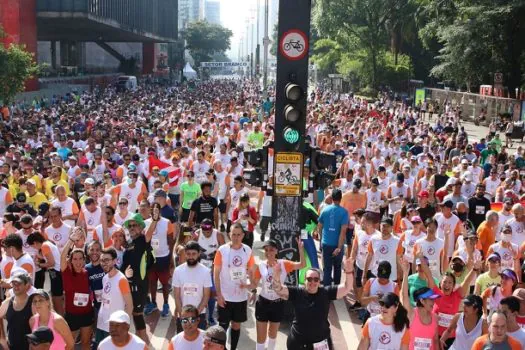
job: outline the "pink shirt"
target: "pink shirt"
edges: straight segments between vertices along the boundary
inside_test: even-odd
[[[47,327],[53,332],[54,339],[50,347],[50,350],[63,350],[66,348],[66,344],[63,338],[54,328],[54,323],[55,313],[51,311],[50,315],[49,320]],[[39,320],[39,315],[38,313],[34,315],[35,317],[35,321],[32,328],[32,331],[34,331],[39,327],[41,326]]]
[[[419,308],[416,307],[414,310],[414,317],[410,325],[410,339],[409,348],[410,350],[419,349],[424,349],[435,350],[433,339],[434,339],[437,322],[435,315],[432,314],[432,320],[431,324],[427,325],[423,324],[420,319],[419,314]]]

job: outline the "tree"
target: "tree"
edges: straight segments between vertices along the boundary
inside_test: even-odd
[[[25,50],[21,45],[10,44],[7,48],[2,44],[0,42],[0,100],[6,104],[10,104],[16,95],[24,90],[25,81],[37,75],[38,71],[38,67],[34,61],[33,55]],[[5,34],[0,27],[0,39],[4,38]]]
[[[210,61],[213,55],[223,53],[230,48],[231,43],[230,41],[233,34],[231,30],[216,24],[212,24],[206,21],[199,21],[189,24],[185,32],[186,46],[198,66],[201,62]]]

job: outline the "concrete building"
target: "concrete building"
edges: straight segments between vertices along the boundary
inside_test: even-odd
[[[217,24],[221,25],[220,10],[220,3],[221,2],[217,1],[206,0],[205,2],[204,11],[204,19],[210,23]]]
[[[205,0],[178,0],[178,28],[181,29],[186,28],[189,23],[200,20],[204,20],[205,6]]]

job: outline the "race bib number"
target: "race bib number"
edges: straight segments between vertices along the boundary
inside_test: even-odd
[[[414,344],[414,350],[426,350],[431,349],[432,343],[432,339],[425,338],[415,337]]]
[[[454,316],[455,315],[446,314],[442,313],[438,313],[438,325],[442,327],[448,328],[449,327]]]
[[[160,246],[160,241],[157,239],[152,239],[151,241],[151,245],[154,250],[158,250]]]
[[[313,349],[316,350],[329,350],[328,341],[326,340],[322,340],[324,341],[318,342],[313,344]]]
[[[230,274],[232,281],[244,281],[246,272],[244,268],[240,267],[238,268],[231,268],[230,270]]]
[[[89,299],[89,294],[83,293],[75,293],[74,296],[73,304],[78,307],[84,307],[88,305]]]
[[[199,288],[197,284],[193,283],[185,283],[183,286],[183,294],[184,296],[193,297],[197,297]]]
[[[102,290],[95,290],[94,292],[96,301],[100,303],[102,300]]]

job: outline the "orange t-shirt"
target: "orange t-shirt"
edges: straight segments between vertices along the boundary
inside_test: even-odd
[[[495,241],[495,230],[489,227],[486,221],[483,221],[480,225],[477,230],[477,232],[484,256],[487,257],[488,250],[491,244],[492,245]]]
[[[351,190],[343,194],[341,202],[341,206],[347,210],[349,217],[353,216],[354,211],[358,209],[364,209],[366,206],[366,196],[364,192],[353,193]]]
[[[477,338],[474,343],[472,347],[472,350],[483,350],[486,344],[487,345],[489,341],[488,335],[488,333]],[[507,336],[507,341],[509,345],[511,350],[519,350],[521,349],[521,345],[519,341],[514,338],[510,336]]]

